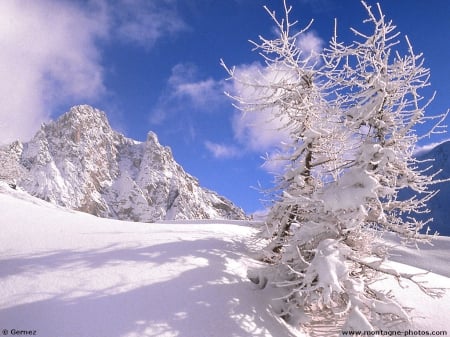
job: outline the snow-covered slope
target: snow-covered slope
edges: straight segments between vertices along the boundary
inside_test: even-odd
[[[176,163],[169,148],[160,146],[156,134],[149,132],[146,142],[136,142],[111,129],[105,113],[86,105],[74,107],[55,121],[43,125],[31,141],[23,144],[16,142],[0,149],[0,178],[15,182],[19,186],[33,195],[53,203],[99,216],[127,220],[147,222],[163,219],[245,219],[243,211],[224,198],[209,190],[202,188],[194,177],[186,173],[180,165]]]
[[[432,217],[434,220],[430,227],[434,230],[438,231],[441,235],[450,236],[450,187],[450,182],[436,184],[435,188],[440,190],[438,194],[428,202],[429,208],[432,212],[426,217]],[[436,179],[446,179],[450,178],[450,141],[447,141],[438,145],[432,149],[419,155],[418,159],[423,160],[432,159],[432,162],[426,162],[420,165],[424,169],[430,166],[433,166],[428,172],[433,173],[442,170],[440,174],[436,176]]]
[[[300,332],[285,325],[272,311],[274,288],[257,289],[246,277],[248,268],[258,268],[259,264],[248,255],[257,243],[253,240],[256,230],[243,221],[194,221],[162,223],[139,223],[97,218],[91,215],[65,209],[32,197],[25,192],[12,190],[5,184],[0,183],[0,328],[9,333],[16,331],[36,331],[37,336],[84,337],[202,336],[229,337],[333,336],[336,331],[336,322],[331,321],[328,326],[311,326],[314,331]],[[387,280],[379,287],[388,288],[393,287],[404,303],[412,308],[413,331],[427,331],[450,330],[450,324],[447,317],[450,299],[448,294],[437,300],[427,297],[411,284],[404,283],[401,289],[394,280]],[[440,274],[429,274],[425,277],[436,286],[449,286],[448,269],[450,258],[450,239],[439,237],[440,257],[436,257],[431,250],[423,250],[419,255],[408,249],[403,251],[397,260],[408,264],[428,266],[441,265]]]
[[[246,277],[247,266],[256,263],[247,255],[255,230],[245,222],[223,221],[219,223],[196,222],[163,224],[128,222],[100,218],[87,214],[60,208],[0,184],[0,329],[35,330],[37,336],[83,337],[202,336],[242,336],[293,336],[285,325],[265,309],[268,305],[267,301],[257,293],[253,285]]]

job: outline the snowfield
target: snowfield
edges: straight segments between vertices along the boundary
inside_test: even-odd
[[[7,332],[18,331],[35,331],[38,337],[100,337],[181,336],[192,337],[275,336],[303,336],[314,335],[291,328],[276,316],[271,307],[272,289],[260,290],[247,279],[247,268],[257,268],[259,264],[251,256],[258,243],[253,239],[257,230],[244,221],[202,221],[154,223],[139,223],[105,219],[57,207],[1,184],[0,191],[0,329]],[[425,330],[446,330],[450,333],[448,314],[450,303],[449,293],[436,300],[423,295],[418,289],[405,283],[406,288],[395,287],[396,293],[401,293],[405,304],[414,309],[412,313],[414,328]],[[396,262],[432,269],[435,273],[424,276],[432,285],[450,287],[450,238],[444,237],[436,241],[437,250],[427,248],[418,253],[410,249],[397,249]],[[396,283],[387,279],[380,287],[391,286]],[[327,327],[319,328],[325,336],[332,334],[326,333]]]

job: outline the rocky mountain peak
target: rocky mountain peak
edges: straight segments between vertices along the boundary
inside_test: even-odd
[[[156,144],[160,144],[157,136],[153,131],[149,131],[147,135],[146,141],[152,143]]]
[[[59,137],[64,137],[68,140],[77,143],[83,140],[98,140],[105,135],[111,135],[113,131],[104,112],[87,105],[79,105],[73,107],[66,113],[59,117],[56,121],[46,125],[44,127],[45,132],[51,132],[51,129],[55,129],[60,132]]]
[[[170,148],[161,145],[156,134],[149,131],[146,142],[142,143],[125,137],[111,128],[105,113],[88,105],[80,105],[74,107],[55,121],[42,126],[31,141],[23,144],[17,143],[0,149],[0,155],[11,169],[7,170],[9,179],[31,194],[54,203],[73,209],[84,211],[98,216],[137,221],[153,221],[161,219],[245,219],[243,211],[228,200],[200,186],[198,180],[185,172],[173,157]]]
[[[73,107],[67,112],[60,117],[56,122],[62,125],[67,124],[65,125],[79,126],[77,125],[87,126],[91,126],[96,125],[104,127],[110,127],[106,114],[102,111],[91,106],[87,105],[79,105]]]

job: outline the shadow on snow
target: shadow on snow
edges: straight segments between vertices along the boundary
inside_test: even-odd
[[[238,252],[245,251],[244,244],[210,238],[190,241],[180,241],[147,246],[140,246],[125,248],[113,245],[98,249],[83,251],[63,251],[35,257],[19,257],[2,261],[1,276],[13,275],[32,270],[65,270],[70,275],[73,264],[93,269],[113,263],[126,263],[127,261],[151,263],[154,273],[158,273],[159,267],[171,261],[179,261],[185,257],[205,258],[209,263],[183,272],[176,276],[164,281],[148,284],[123,292],[114,293],[114,289],[107,289],[79,297],[69,298],[63,293],[54,293],[51,298],[30,303],[22,304],[0,310],[0,324],[1,328],[34,329],[41,336],[81,336],[110,337],[127,335],[132,336],[254,336],[279,335],[281,326],[266,312],[260,312],[268,305],[258,294],[249,282],[227,270],[227,263],[240,257]],[[127,285],[123,282],[113,286],[118,289]],[[32,284],[29,293],[33,293]]]

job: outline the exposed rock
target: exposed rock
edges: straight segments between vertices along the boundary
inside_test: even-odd
[[[149,222],[162,219],[244,219],[245,215],[242,210],[223,197],[200,186],[198,180],[186,173],[174,159],[170,148],[161,146],[156,135],[150,131],[145,142],[139,142],[125,137],[111,128],[104,112],[85,105],[74,107],[54,122],[43,124],[32,140],[23,144],[16,142],[0,148],[0,160],[3,165],[0,178],[18,186],[35,196],[53,203],[99,216],[128,220]]]

